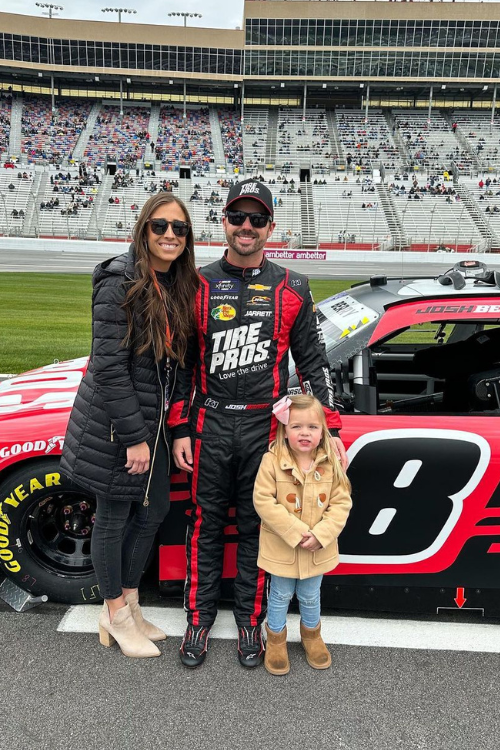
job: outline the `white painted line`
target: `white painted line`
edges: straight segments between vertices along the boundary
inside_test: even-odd
[[[337,616],[324,616],[322,620],[322,632],[325,642],[331,644],[373,647],[500,653],[500,628],[497,624],[436,622]],[[57,628],[59,632],[97,633],[101,605],[83,605],[70,607]],[[170,636],[182,638],[186,625],[185,612],[179,608],[143,607],[145,617],[162,629]],[[236,639],[237,632],[232,612],[221,611],[211,632],[212,638],[227,639]],[[288,616],[288,639],[291,643],[300,641],[299,626],[299,615],[293,614]]]

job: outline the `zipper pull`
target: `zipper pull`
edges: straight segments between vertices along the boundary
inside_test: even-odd
[[[110,430],[110,441],[113,442],[114,442],[114,435],[115,431],[113,425],[111,425]]]

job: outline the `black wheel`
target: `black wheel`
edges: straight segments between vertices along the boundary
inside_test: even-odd
[[[72,604],[94,602],[101,599],[90,556],[90,544],[95,512],[95,498],[73,484],[59,472],[59,460],[47,458],[38,462],[29,464],[12,473],[0,486],[0,565],[5,575],[26,590],[37,595],[45,594],[53,601]]]

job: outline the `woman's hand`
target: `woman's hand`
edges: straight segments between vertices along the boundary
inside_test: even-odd
[[[192,473],[193,471],[193,460],[191,442],[191,438],[189,437],[175,439],[173,442],[173,447],[172,452],[176,466],[180,469]]]
[[[150,466],[150,450],[146,441],[141,443],[127,448],[127,462],[124,467],[128,469],[128,473],[133,475],[142,474],[148,471]]]

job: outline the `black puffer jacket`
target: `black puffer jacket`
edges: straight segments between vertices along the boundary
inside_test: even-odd
[[[121,307],[126,293],[126,282],[134,278],[134,248],[132,244],[129,252],[98,265],[93,275],[92,320],[92,350],[88,369],[79,387],[67,429],[61,463],[61,471],[79,485],[97,495],[147,502],[149,473],[131,476],[125,468],[127,447],[147,441],[153,457],[162,415],[163,396],[159,369],[152,350],[139,355],[121,345],[127,331],[126,311]]]

